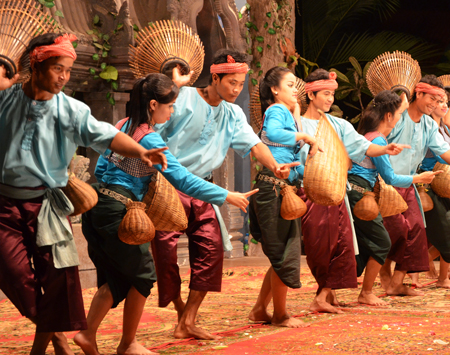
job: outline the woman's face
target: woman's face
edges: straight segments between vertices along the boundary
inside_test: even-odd
[[[440,99],[436,107],[432,113],[433,114],[431,114],[434,119],[440,119],[445,116],[448,110],[448,104],[446,100]]]
[[[290,109],[293,110],[297,101],[298,90],[295,86],[296,78],[294,74],[290,73],[285,73],[283,77],[282,77],[278,86],[272,88],[272,92],[275,99],[275,103],[283,104]]]
[[[385,115],[385,119],[389,128],[394,128],[395,126],[402,116],[402,114],[404,111],[404,107],[402,104],[394,113],[394,115],[390,114],[392,113],[388,113]]]
[[[174,111],[174,110],[173,106],[176,100],[175,98],[172,102],[165,104],[158,103],[155,99],[150,101],[150,106],[149,110],[151,115],[151,124],[160,124],[164,123],[169,120],[171,115]]]

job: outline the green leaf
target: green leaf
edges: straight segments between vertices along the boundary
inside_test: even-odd
[[[119,23],[116,28],[116,30],[121,30],[123,27],[124,26],[123,23]]]
[[[103,35],[103,40],[106,41],[108,41],[110,38],[110,36],[106,34]]]
[[[350,83],[350,82],[346,75],[345,75],[336,69],[332,68],[331,70],[330,68],[330,72],[332,72],[336,73],[338,79],[348,83]]]
[[[94,28],[93,31],[94,34],[98,35],[99,34],[99,30],[96,28]]]
[[[278,66],[281,67],[286,67],[287,69],[288,65],[286,62],[281,62],[283,63],[279,63]]]
[[[268,26],[268,22],[265,22],[264,26],[265,30]]]
[[[248,9],[246,10],[250,10],[250,6],[247,2],[245,5],[245,7]]]
[[[133,24],[133,30],[137,32],[139,31],[139,27],[135,24]]]
[[[257,161],[257,158],[254,156],[252,156],[252,160],[255,161]]]
[[[238,18],[241,19],[242,19],[243,16],[242,13],[238,12]]]
[[[252,69],[248,71],[248,75],[252,75],[254,72]]]
[[[112,105],[114,106],[115,104],[115,99],[111,96],[110,98],[109,96],[108,102]]]
[[[103,49],[103,45],[102,45],[98,43],[93,43],[94,46],[100,49]]]
[[[96,61],[100,60],[99,59],[99,55],[98,54],[94,54],[93,56],[92,54],[92,59]]]
[[[361,113],[359,114],[355,117],[350,120],[350,123],[354,124],[360,121],[361,115]]]
[[[280,11],[278,10],[282,9],[282,5],[280,3],[277,7],[277,11]]]
[[[89,68],[89,70],[90,74],[94,75],[96,72],[97,71],[93,68]]]
[[[103,51],[102,54],[102,58],[106,58],[108,56],[108,52],[107,51]]]
[[[106,67],[108,65],[104,62],[102,63],[101,64],[101,68],[103,71]]]
[[[256,46],[258,47],[256,48],[259,53],[261,53],[263,50],[264,49],[260,46]]]
[[[260,76],[264,73],[263,72],[261,69],[258,73],[258,76]]]
[[[348,58],[350,59],[349,60],[352,65],[353,66],[360,77],[362,76],[362,69],[358,61],[352,56]]]
[[[92,78],[94,79],[98,79],[99,77],[100,76],[96,75]]]
[[[256,65],[257,68],[261,68],[261,63],[259,62],[257,62]]]
[[[112,46],[110,44],[106,43],[104,43],[103,48],[103,49],[107,51],[111,50]]]
[[[281,28],[280,24],[279,26],[274,20],[273,25],[273,27],[277,29]]]
[[[55,6],[55,5],[54,3],[49,1],[45,1],[44,4],[47,8],[51,8]]]
[[[118,90],[118,85],[117,81],[112,81],[111,84],[112,89],[116,91]]]
[[[91,35],[95,32],[92,30],[88,30],[87,32],[86,30],[87,34]]]
[[[254,24],[253,23],[252,27],[257,33],[259,31],[257,26]]]
[[[255,165],[255,167],[256,171],[262,170],[261,169],[261,167],[259,165]]]
[[[95,15],[93,19],[93,22],[95,25],[99,23],[100,19],[98,15]]]
[[[100,77],[105,80],[109,79],[113,80],[117,80],[118,76],[118,70],[113,66],[106,66],[104,70],[99,74]]]
[[[268,33],[272,35],[276,34],[276,32],[273,28],[269,28]]]
[[[250,47],[249,50],[248,48],[246,52],[250,55],[252,55],[252,50]]]
[[[111,96],[111,92],[109,92],[106,94],[106,98],[109,99]]]
[[[267,48],[270,49],[271,49],[271,45],[267,44]]]
[[[261,43],[264,42],[264,38],[262,36],[258,36],[257,35],[256,40]]]
[[[78,42],[72,42],[73,48],[75,48],[76,49],[78,45]]]
[[[369,68],[372,63],[373,62],[367,62],[363,70],[363,77],[365,80],[367,72]]]
[[[251,28],[253,27],[253,23],[251,22],[247,22],[246,21],[245,26],[250,29]]]
[[[64,18],[64,17],[63,13],[59,10],[56,10],[55,12],[55,16],[57,16],[63,18]]]
[[[258,81],[256,79],[252,78],[251,81],[254,86],[258,85]]]
[[[250,38],[248,35],[246,38],[246,43],[249,44],[250,44]]]
[[[253,179],[252,184],[256,184],[256,180],[254,180]],[[253,240],[253,239],[252,238],[252,240]]]
[[[269,19],[270,18],[272,17],[272,13],[271,12],[267,12],[266,15]]]

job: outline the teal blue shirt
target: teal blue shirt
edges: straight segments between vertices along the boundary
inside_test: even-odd
[[[436,122],[429,116],[423,115],[418,123],[415,123],[410,117],[407,110],[405,110],[400,120],[396,125],[387,138],[389,143],[398,143],[411,145],[411,149],[405,149],[399,154],[395,156],[390,156],[390,161],[396,174],[403,175],[414,175],[419,165],[425,157],[428,149],[438,156],[444,153],[450,149],[450,145],[444,141],[444,139],[438,131],[439,128]]]
[[[0,92],[0,149],[1,183],[17,187],[30,187],[45,186],[51,188],[66,186],[68,178],[67,168],[78,146],[91,147],[101,154],[105,152],[118,131],[115,127],[105,122],[99,122],[92,116],[89,107],[83,103],[65,95],[61,92],[48,101],[39,101],[33,100],[26,96],[20,83]]]
[[[224,160],[230,147],[243,157],[247,155],[252,147],[261,142],[247,121],[246,116],[240,107],[222,100],[217,107],[210,106],[199,94],[196,88],[182,87],[174,106],[174,112],[168,122],[160,125],[155,125],[155,129],[161,136],[176,159],[192,173],[202,178],[208,177],[212,171],[220,167]]]
[[[428,149],[427,153],[421,165],[421,170],[426,171],[431,171],[433,170],[436,163],[439,162],[442,164],[447,164],[444,160],[429,149]],[[450,141],[450,133],[448,128],[445,124],[441,123],[441,125],[439,128],[440,133],[443,135],[444,139],[447,143]]]
[[[214,184],[208,182],[192,174],[176,160],[167,149],[164,153],[167,158],[168,167],[162,174],[175,188],[188,195],[206,202],[218,205],[222,205],[227,197],[228,191]],[[95,173],[97,180],[110,184],[115,184],[123,186],[133,192],[133,193],[140,202],[147,192],[151,177],[152,175],[138,178],[128,174],[103,157],[99,157]],[[166,146],[158,133],[149,133],[138,142],[146,149],[162,148]],[[161,165],[154,165],[157,170],[161,171]]]
[[[327,117],[343,143],[351,160],[356,162],[360,162],[365,158],[365,154],[367,150],[372,143],[363,136],[357,133],[352,124],[343,119],[326,114]],[[314,120],[302,117],[301,119],[303,132],[308,134],[314,136],[316,132],[319,120]],[[299,173],[303,176],[304,167],[309,151],[309,145],[304,145],[300,151],[298,160],[301,162],[302,166],[300,166]]]

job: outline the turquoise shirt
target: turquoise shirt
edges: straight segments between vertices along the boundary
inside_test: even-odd
[[[282,104],[276,104],[271,106],[266,110],[262,133],[271,142],[285,146],[277,146],[267,145],[275,159],[279,163],[291,163],[296,161],[298,150],[301,148],[296,140],[297,127],[292,113]],[[300,177],[298,172],[299,166],[290,170],[289,180],[292,182],[296,180]]]
[[[429,116],[423,115],[418,123],[415,123],[410,117],[407,110],[405,110],[400,120],[396,125],[387,138],[389,143],[398,143],[411,145],[411,149],[405,149],[399,154],[395,156],[390,156],[390,161],[396,174],[403,175],[414,175],[419,165],[426,155],[427,150],[429,149],[439,156],[450,149],[450,145],[444,141],[443,137],[438,131],[439,128],[436,122]]]
[[[370,157],[370,159],[376,168],[374,169],[366,168],[355,163],[354,163],[352,168],[349,172],[350,175],[356,175],[361,177],[368,181],[373,188],[377,179],[378,172],[385,182],[390,185],[405,188],[409,187],[412,183],[413,177],[410,175],[399,175],[395,174],[393,169],[390,163],[388,155],[383,155],[378,157]],[[386,140],[382,137],[377,137],[371,142],[381,146],[386,146],[387,144]]]
[[[427,153],[425,157],[420,166],[421,170],[426,171],[431,171],[433,170],[436,163],[439,162],[442,164],[447,164],[444,160],[429,149],[428,149]],[[450,141],[450,133],[448,127],[443,124],[443,122],[439,128],[440,133],[442,133],[445,141],[448,142]]]
[[[247,155],[252,147],[261,142],[247,121],[246,116],[240,107],[222,100],[217,107],[210,106],[199,94],[196,88],[182,87],[174,106],[174,112],[168,122],[160,125],[155,125],[155,129],[161,136],[176,159],[192,173],[202,178],[208,177],[212,171],[220,167],[224,160],[230,147],[243,157]]]
[[[167,150],[164,153],[167,158],[168,167],[162,174],[175,188],[188,195],[206,202],[218,205],[222,205],[227,197],[228,191],[214,184],[208,182],[192,174],[176,160],[174,156]],[[98,181],[102,181],[108,184],[115,184],[123,186],[133,192],[133,193],[140,202],[147,192],[151,176],[140,177],[140,178],[132,176],[120,169],[103,157],[100,157],[95,171],[95,175]],[[149,133],[138,142],[146,149],[160,148],[167,147],[158,133]],[[161,165],[153,165],[157,170],[161,171]],[[125,126],[121,130],[125,130]]]
[[[118,131],[115,127],[105,122],[99,122],[92,116],[89,107],[83,103],[65,95],[61,92],[48,101],[39,101],[33,100],[26,96],[20,83],[0,92],[0,149],[1,183],[17,187],[30,187],[45,186],[52,188],[66,186],[68,179],[67,168],[78,146],[91,147],[101,154],[105,152]]]
[[[356,162],[360,162],[365,158],[365,154],[367,150],[372,143],[363,136],[357,133],[352,124],[343,119],[326,114],[327,117],[343,143],[351,160]],[[303,132],[313,136],[315,135],[319,121],[302,117],[301,119]],[[299,154],[299,160],[302,165],[298,170],[301,175],[303,175],[304,167],[309,151],[309,145],[304,145]]]

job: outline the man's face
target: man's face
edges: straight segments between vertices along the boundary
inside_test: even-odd
[[[312,105],[317,109],[319,109],[324,112],[328,112],[330,109],[334,101],[334,95],[335,91],[333,90],[321,90],[317,92],[316,91],[316,95],[311,94],[313,93],[308,93],[310,100],[310,104],[314,104]]]
[[[52,94],[58,94],[69,80],[74,61],[71,57],[52,57],[41,63],[36,63],[33,69],[33,73],[36,79],[34,83],[40,90],[48,92]]]
[[[217,77],[213,76],[213,83],[220,98],[233,104],[241,92],[244,86],[246,74],[242,73],[236,73],[234,74],[227,74],[220,80],[218,76]]]
[[[432,112],[436,109],[441,98],[439,95],[433,95],[426,93],[420,92],[416,94],[417,107],[422,114],[431,115]]]

